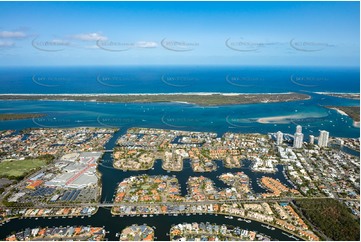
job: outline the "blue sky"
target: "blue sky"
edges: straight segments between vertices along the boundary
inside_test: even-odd
[[[359,38],[360,34],[359,17],[359,2],[187,2],[0,2],[0,66],[88,65],[241,65],[342,66],[359,66]]]

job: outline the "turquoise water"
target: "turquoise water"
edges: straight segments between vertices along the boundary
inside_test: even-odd
[[[0,122],[0,129],[19,129],[31,127],[71,127],[88,126],[119,127],[125,129],[136,126],[143,127],[217,132],[219,134],[226,132],[254,132],[263,133],[274,132],[279,130],[286,133],[293,133],[297,124],[302,124],[305,135],[312,134],[318,137],[319,129],[329,130],[331,136],[350,137],[359,137],[359,128],[353,126],[353,122],[351,118],[342,115],[333,110],[322,107],[324,105],[358,105],[358,101],[328,97],[320,95],[313,95],[311,100],[286,103],[235,105],[216,107],[203,107],[190,104],[168,103],[140,104],[107,103],[87,102],[35,101],[0,101],[0,113],[21,113],[25,112],[44,113],[47,117],[25,120],[4,121]],[[258,118],[281,116],[289,115],[296,115],[288,120],[265,124],[257,122]]]
[[[304,133],[318,135],[318,130],[323,129],[328,130],[332,136],[359,137],[359,128],[353,127],[351,118],[340,115],[335,111],[321,107],[325,105],[338,105],[353,106],[358,105],[360,101],[323,96],[314,92],[339,92],[358,93],[360,88],[359,69],[355,68],[299,67],[254,67],[180,66],[176,67],[148,66],[137,67],[52,67],[0,68],[0,93],[4,94],[13,93],[37,93],[41,94],[74,93],[78,94],[91,93],[177,93],[200,92],[233,93],[274,93],[295,92],[306,93],[312,96],[311,100],[287,103],[238,105],[215,107],[202,107],[190,104],[169,103],[143,104],[102,103],[90,102],[22,101],[0,101],[0,113],[18,113],[27,112],[46,113],[46,117],[33,120],[24,120],[0,122],[0,129],[21,129],[27,127],[66,127],[89,126],[111,126],[127,128],[133,126],[208,131],[221,134],[227,131],[238,132],[255,132],[264,133],[278,131],[293,133],[297,124],[304,126]],[[293,117],[285,122],[279,122],[263,124],[257,122],[257,118],[284,116],[289,116]]]

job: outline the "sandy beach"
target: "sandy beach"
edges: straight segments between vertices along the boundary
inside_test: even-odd
[[[337,108],[329,108],[335,110],[340,114],[346,116],[347,116],[349,115],[345,112]]]
[[[284,124],[290,123],[292,119],[299,119],[303,117],[303,115],[284,115],[286,116],[282,116],[266,117],[257,119],[257,121],[258,123],[267,124],[271,123]]]
[[[265,124],[285,124],[292,123],[292,121],[296,121],[302,119],[311,119],[320,118],[324,117],[324,116],[317,113],[301,113],[297,114],[288,115],[280,116],[266,117],[258,118],[257,121],[258,123]]]
[[[60,96],[58,97],[65,96],[87,96],[85,97],[92,96],[96,97],[99,96],[156,96],[163,95],[161,96],[182,95],[196,95],[200,96],[217,95],[227,96],[250,95],[273,95],[292,94],[293,92],[271,93],[234,93],[214,92],[178,92],[174,93],[50,93],[46,94],[38,93],[8,93],[0,94],[2,96]]]

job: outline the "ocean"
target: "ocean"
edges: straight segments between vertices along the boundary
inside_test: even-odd
[[[50,67],[0,68],[0,94],[7,94],[89,94],[120,93],[124,94],[155,93],[275,93],[296,92],[310,94],[313,99],[302,101],[283,103],[268,103],[204,107],[192,104],[176,103],[142,103],[132,104],[116,103],[56,101],[0,101],[0,113],[45,113],[46,117],[29,120],[1,121],[0,129],[19,129],[31,127],[62,127],[99,126],[129,128],[133,126],[218,132],[220,134],[227,132],[251,132],[264,133],[280,131],[293,134],[297,124],[304,126],[305,137],[310,134],[317,136],[319,130],[328,130],[331,136],[359,137],[359,128],[354,126],[351,118],[340,114],[322,106],[333,105],[355,106],[360,104],[358,100],[338,98],[317,94],[321,92],[358,93],[360,88],[359,72],[358,68],[284,67],[219,67],[213,66],[153,67]],[[286,119],[278,122],[264,123],[256,122],[260,118],[275,117],[286,116]]]
[[[247,93],[314,92],[359,92],[359,68],[315,67],[241,67],[219,66],[143,66],[137,67],[133,66],[123,67],[24,67],[0,68],[1,85],[0,93],[39,93],[43,94],[56,93],[133,93],[172,93],[195,92]]]

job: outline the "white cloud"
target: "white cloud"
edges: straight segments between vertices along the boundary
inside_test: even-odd
[[[98,33],[87,33],[83,34],[79,34],[72,36],[74,39],[85,41],[96,41],[100,40],[104,41],[108,39],[107,37],[102,35]]]
[[[11,41],[0,41],[0,47],[14,47],[15,45],[15,43]]]
[[[157,47],[157,43],[156,42],[148,41],[140,41],[138,42],[137,42],[136,46],[140,48],[155,48]]]
[[[23,32],[17,31],[16,31],[0,31],[0,38],[24,38],[28,36]]]

